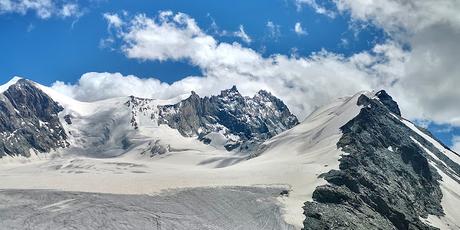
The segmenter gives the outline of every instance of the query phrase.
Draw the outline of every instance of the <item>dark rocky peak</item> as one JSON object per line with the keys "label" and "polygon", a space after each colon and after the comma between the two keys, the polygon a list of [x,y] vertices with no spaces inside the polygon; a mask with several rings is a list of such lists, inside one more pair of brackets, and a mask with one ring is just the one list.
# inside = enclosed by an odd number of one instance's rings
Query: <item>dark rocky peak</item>
{"label": "dark rocky peak", "polygon": [[[306,202],[304,209],[305,216],[304,229],[396,229],[400,230],[415,229],[436,229],[419,220],[421,216],[425,219],[428,215],[443,216],[443,209],[441,205],[442,192],[440,186],[441,177],[434,166],[455,180],[460,174],[460,166],[451,160],[430,142],[404,124],[401,119],[390,114],[396,112],[395,103],[385,91],[381,91],[372,98],[362,95],[358,98],[357,104],[362,107],[360,113],[341,128],[343,134],[336,147],[346,153],[340,160],[339,170],[332,170],[320,176],[330,184],[317,187],[313,194],[313,202]],[[437,156],[431,156],[427,151]]]}
{"label": "dark rocky peak", "polygon": [[199,97],[199,96],[195,91],[191,91],[191,93],[190,97]]}
{"label": "dark rocky peak", "polygon": [[184,100],[193,101],[197,101],[201,99],[201,98],[195,91],[191,91],[191,92],[190,96],[186,99]]}
{"label": "dark rocky peak", "polygon": [[231,89],[222,90],[220,94],[220,97],[229,98],[241,98],[242,96],[239,91],[238,91],[236,86],[235,85],[230,88]]}
{"label": "dark rocky peak", "polygon": [[393,99],[385,90],[378,91],[375,95],[390,111],[399,116],[401,116],[401,113],[398,104]]}
{"label": "dark rocky peak", "polygon": [[172,105],[158,106],[159,110],[159,124],[167,124],[171,127],[177,129],[183,136],[197,136],[206,143],[211,143],[213,139],[207,136],[211,133],[220,133],[229,139],[225,147],[229,150],[237,148],[246,148],[248,143],[259,143],[269,138],[298,124],[297,118],[292,114],[283,102],[267,92],[261,94],[264,96],[257,95],[252,98],[248,97],[243,97],[234,85],[231,89],[223,90],[220,95],[202,98],[193,93],[190,97],[176,104]]}
{"label": "dark rocky peak", "polygon": [[269,98],[275,97],[271,94],[271,93],[265,90],[259,90],[254,97]]}
{"label": "dark rocky peak", "polygon": [[20,79],[14,84],[9,87],[3,94],[8,98],[10,102],[22,116],[27,117],[33,114],[30,114],[31,110],[39,118],[43,120],[50,120],[56,114],[63,110],[61,106],[55,102],[47,95],[35,86],[33,82],[25,79]]}
{"label": "dark rocky peak", "polygon": [[24,79],[19,80],[0,95],[0,128],[1,132],[0,137],[0,156],[11,155],[17,155],[30,156],[30,150],[41,152],[48,152],[52,149],[69,146],[66,140],[67,136],[57,114],[64,109],[56,102],[46,94],[36,87],[35,83]]}

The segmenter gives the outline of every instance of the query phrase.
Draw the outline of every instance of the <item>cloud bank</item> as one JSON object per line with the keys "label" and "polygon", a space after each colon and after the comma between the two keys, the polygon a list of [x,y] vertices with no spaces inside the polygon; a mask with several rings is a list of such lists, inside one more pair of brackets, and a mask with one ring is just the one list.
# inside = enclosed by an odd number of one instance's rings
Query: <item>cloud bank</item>
{"label": "cloud bank", "polygon": [[144,97],[160,98],[164,99],[187,93],[193,90],[203,96],[217,93],[221,90],[236,84],[243,94],[250,95],[261,89],[269,90],[282,99],[288,104],[293,112],[302,118],[306,116],[317,107],[338,97],[355,93],[360,90],[369,90],[380,83],[387,74],[392,74],[394,63],[387,61],[386,51],[394,49],[394,44],[377,45],[372,51],[360,53],[347,57],[325,51],[315,53],[308,57],[295,57],[278,54],[266,58],[252,49],[243,47],[241,44],[220,42],[204,32],[190,16],[182,13],[174,13],[170,11],[162,11],[154,19],[141,14],[129,20],[115,23],[123,26],[115,31],[123,43],[122,50],[127,57],[147,61],[184,60],[200,68],[204,76],[191,76],[171,84],[162,83],[155,79],[143,79],[133,76],[123,76],[117,73],[90,73],[83,75],[77,85],[67,85],[61,82],[55,83],[53,88],[84,101],[97,100],[117,96],[134,95]]}
{"label": "cloud bank", "polygon": [[[78,99],[87,101],[117,96],[133,95],[146,97],[165,98],[173,97],[194,90],[203,95],[215,94],[220,90],[235,84],[243,94],[250,95],[260,89],[267,89],[284,100],[295,114],[302,118],[319,106],[341,96],[352,94],[360,90],[378,89],[386,88],[400,104],[404,115],[411,119],[427,120],[460,126],[460,108],[456,100],[460,97],[460,67],[457,63],[460,58],[460,47],[457,43],[460,39],[460,2],[453,0],[436,1],[432,0],[420,1],[410,0],[404,1],[332,0],[336,7],[334,15],[349,14],[353,23],[372,23],[383,29],[391,38],[384,43],[376,45],[372,50],[361,52],[348,57],[326,51],[314,53],[307,57],[301,57],[276,54],[265,58],[259,53],[238,43],[230,43],[220,42],[200,28],[193,18],[185,14],[162,11],[152,18],[142,14],[127,19],[112,13],[108,23],[116,28],[113,32],[122,44],[121,51],[129,58],[148,61],[184,60],[201,69],[203,76],[191,76],[169,85],[154,79],[143,79],[133,76],[125,76],[115,73],[89,73],[84,75],[76,85],[68,85],[58,82],[53,87]],[[279,26],[270,21],[266,25],[274,40],[279,34]],[[298,4],[306,4],[317,10],[331,12],[314,1],[297,1]],[[113,90],[116,86],[120,90]]]}
{"label": "cloud bank", "polygon": [[[401,62],[402,68],[400,73],[395,73],[395,79],[387,79],[391,86],[389,90],[398,100],[406,116],[415,119],[423,119],[433,121],[437,123],[445,123],[460,126],[460,108],[457,101],[460,96],[460,67],[457,63],[460,58],[460,16],[460,1],[454,0],[388,0],[384,1],[354,0],[332,0],[338,12],[344,14],[349,14],[354,23],[371,23],[383,29],[395,42],[410,47],[404,51],[406,56]],[[307,4],[314,8],[317,1],[307,0],[297,0],[301,4]],[[401,50],[395,50],[386,53],[392,58],[391,52],[398,52],[394,57],[399,57]]]}

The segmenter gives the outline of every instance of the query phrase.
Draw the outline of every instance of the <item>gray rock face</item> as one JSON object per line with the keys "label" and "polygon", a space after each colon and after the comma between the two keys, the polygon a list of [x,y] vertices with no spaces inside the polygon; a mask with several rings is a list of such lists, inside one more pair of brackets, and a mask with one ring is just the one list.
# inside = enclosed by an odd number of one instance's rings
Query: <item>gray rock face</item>
{"label": "gray rock face", "polygon": [[[437,171],[428,163],[428,159],[434,162],[446,173],[460,175],[458,165],[447,158],[434,146],[402,123],[398,118],[393,116],[390,112],[398,114],[397,104],[381,91],[376,95],[379,99],[371,99],[363,95],[358,99],[358,104],[363,106],[358,116],[353,119],[341,128],[343,135],[336,147],[349,154],[344,156],[340,160],[340,170],[333,170],[321,176],[330,184],[317,187],[313,194],[313,202],[306,202],[304,208],[305,220],[303,229],[435,229],[420,221],[419,217],[426,217],[430,215],[443,216],[443,210],[441,204],[442,193],[438,182],[441,178]],[[413,139],[435,154],[445,163],[450,166],[452,170],[440,166],[444,165],[427,154]]]}
{"label": "gray rock face", "polygon": [[392,112],[397,115],[401,116],[401,113],[398,105],[397,102],[395,102],[391,96],[387,94],[388,93],[384,90],[382,90],[378,92],[377,91],[376,95],[381,102]]}
{"label": "gray rock face", "polygon": [[184,136],[197,136],[206,143],[212,142],[212,137],[209,133],[220,133],[226,140],[225,149],[230,150],[238,148],[242,150],[250,149],[254,146],[298,124],[297,118],[293,115],[282,101],[266,91],[261,90],[253,97],[243,97],[235,87],[222,91],[220,95],[201,98],[194,91],[190,97],[174,105],[159,106],[159,123],[168,125],[172,128],[176,129]]}
{"label": "gray rock face", "polygon": [[7,155],[15,155],[30,156],[30,149],[42,152],[48,152],[52,149],[68,147],[66,140],[67,136],[58,118],[58,113],[64,109],[35,86],[33,83],[27,80],[20,80],[0,95],[0,157]]}

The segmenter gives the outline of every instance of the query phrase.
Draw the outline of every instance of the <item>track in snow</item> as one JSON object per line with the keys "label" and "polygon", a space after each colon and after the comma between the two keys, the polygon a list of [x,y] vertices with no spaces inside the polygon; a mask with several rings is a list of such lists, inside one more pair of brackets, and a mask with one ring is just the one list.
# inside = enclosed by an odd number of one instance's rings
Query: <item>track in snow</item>
{"label": "track in snow", "polygon": [[293,229],[293,227],[285,223],[281,214],[281,209],[276,199],[284,188],[230,187],[217,187],[215,188],[199,188],[175,190],[168,190],[159,195],[123,195],[45,190],[0,190],[0,229],[150,229],[154,230],[162,229]]}

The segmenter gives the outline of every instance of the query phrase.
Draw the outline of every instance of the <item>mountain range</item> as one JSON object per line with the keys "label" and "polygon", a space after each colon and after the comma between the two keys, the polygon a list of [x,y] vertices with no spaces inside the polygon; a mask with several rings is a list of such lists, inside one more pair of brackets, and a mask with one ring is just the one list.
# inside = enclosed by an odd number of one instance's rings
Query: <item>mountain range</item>
{"label": "mountain range", "polygon": [[[7,218],[0,222],[0,229],[21,229],[26,221],[34,229],[60,229],[64,228],[93,229],[107,222],[108,215],[99,213],[105,209],[118,214],[114,207],[129,211],[137,201],[145,218],[134,215],[128,221],[122,215],[110,217],[112,222],[105,227],[115,229],[345,229],[460,229],[460,155],[447,147],[426,130],[404,118],[396,101],[384,90],[373,92],[365,91],[341,98],[319,108],[302,121],[292,114],[283,101],[265,90],[261,90],[251,97],[241,95],[236,86],[222,91],[218,95],[201,97],[194,92],[167,100],[133,97],[122,97],[93,102],[81,102],[61,94],[53,89],[26,79],[15,78],[0,88],[0,198],[11,203],[0,206]],[[79,192],[95,194],[92,198],[97,205],[82,206],[87,197]],[[160,197],[144,197],[145,194],[164,194]],[[147,206],[142,205],[156,199],[160,202]],[[94,217],[96,212],[98,217],[87,223],[86,218]],[[31,213],[39,213],[38,217],[30,218]]]}

